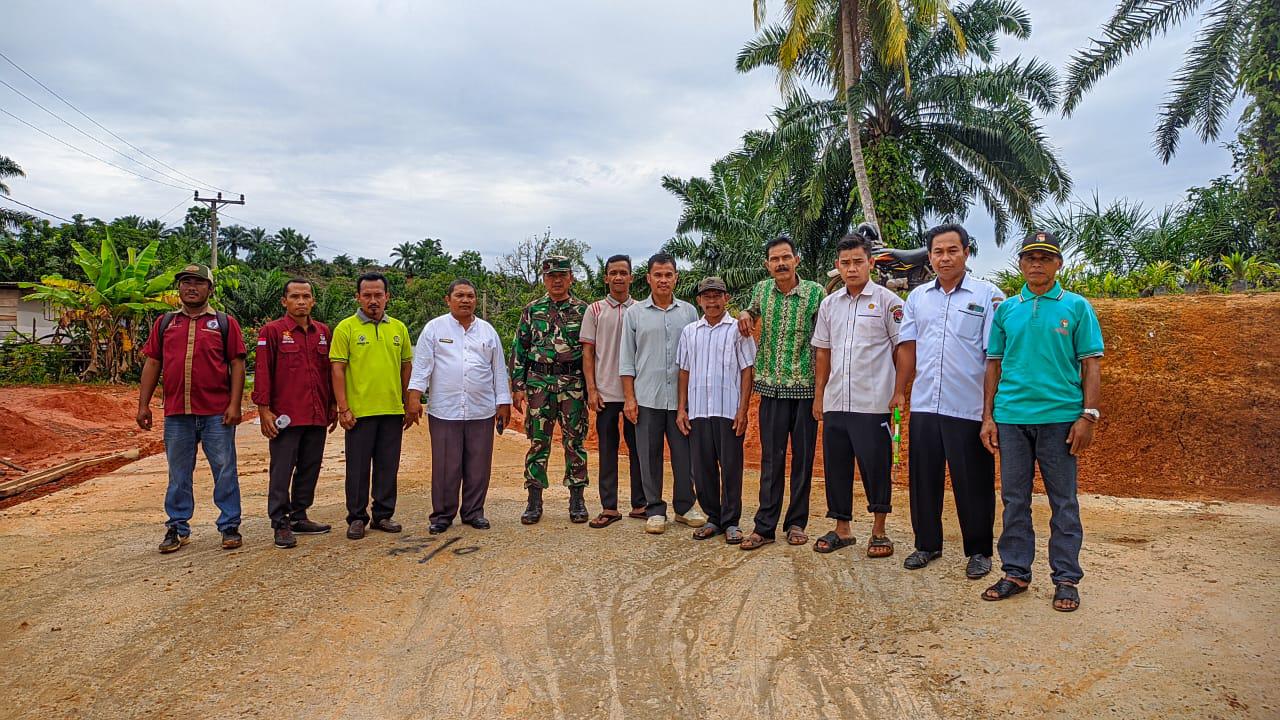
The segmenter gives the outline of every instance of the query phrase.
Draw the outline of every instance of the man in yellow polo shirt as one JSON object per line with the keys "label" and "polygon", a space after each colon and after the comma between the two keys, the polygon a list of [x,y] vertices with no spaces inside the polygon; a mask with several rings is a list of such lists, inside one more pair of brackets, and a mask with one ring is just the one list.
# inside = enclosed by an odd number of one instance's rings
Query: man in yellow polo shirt
{"label": "man in yellow polo shirt", "polygon": [[[404,399],[412,367],[413,348],[406,325],[385,314],[390,296],[386,278],[381,273],[367,273],[358,277],[356,298],[360,307],[354,315],[343,320],[333,329],[329,354],[339,421],[345,431],[346,469],[347,537],[354,540],[364,538],[366,526],[397,534],[403,527],[392,520],[397,496],[397,478],[403,430],[416,419],[405,415]],[[372,489],[372,519],[368,509]]]}

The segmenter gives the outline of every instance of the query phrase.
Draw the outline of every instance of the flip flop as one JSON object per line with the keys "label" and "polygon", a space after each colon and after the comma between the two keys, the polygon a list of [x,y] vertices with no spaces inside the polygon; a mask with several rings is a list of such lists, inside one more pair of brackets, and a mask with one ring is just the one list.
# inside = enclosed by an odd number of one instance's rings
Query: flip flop
{"label": "flip flop", "polygon": [[740,549],[747,551],[751,551],[775,542],[774,538],[766,538],[753,533],[742,540],[739,545]]}
{"label": "flip flop", "polygon": [[647,519],[647,511],[645,507],[638,508],[633,508],[627,515],[627,517],[635,519]]}
{"label": "flip flop", "polygon": [[[814,550],[819,553],[826,554],[855,544],[857,539],[853,537],[847,538],[843,538],[834,531],[830,531],[821,536],[815,541]],[[825,550],[822,544],[825,543]]]}
{"label": "flip flop", "polygon": [[735,526],[731,526],[725,530],[725,543],[731,545],[738,545],[742,543],[743,539],[743,535],[740,529]]}
{"label": "flip flop", "polygon": [[693,531],[692,537],[696,540],[706,540],[718,535],[722,532],[715,524],[708,523],[703,526]]}
{"label": "flip flop", "polygon": [[589,522],[589,526],[597,529],[606,527],[609,525],[622,519],[622,515],[611,515],[606,513],[602,513]]}

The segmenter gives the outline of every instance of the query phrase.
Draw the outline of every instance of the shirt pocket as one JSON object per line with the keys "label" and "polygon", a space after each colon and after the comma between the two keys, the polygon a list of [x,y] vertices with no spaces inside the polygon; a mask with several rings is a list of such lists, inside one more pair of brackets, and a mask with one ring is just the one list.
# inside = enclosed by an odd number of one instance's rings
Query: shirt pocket
{"label": "shirt pocket", "polygon": [[860,313],[855,317],[854,330],[855,337],[865,340],[871,340],[886,338],[886,331],[884,325],[884,319],[882,315],[878,313]]}
{"label": "shirt pocket", "polygon": [[979,340],[985,320],[985,313],[980,313],[966,309],[960,309],[955,311],[956,315],[956,333],[962,338],[969,340]]}
{"label": "shirt pocket", "polygon": [[288,370],[293,371],[302,370],[305,365],[305,361],[303,357],[303,349],[300,343],[295,342],[289,343],[281,342],[278,346],[281,366]]}

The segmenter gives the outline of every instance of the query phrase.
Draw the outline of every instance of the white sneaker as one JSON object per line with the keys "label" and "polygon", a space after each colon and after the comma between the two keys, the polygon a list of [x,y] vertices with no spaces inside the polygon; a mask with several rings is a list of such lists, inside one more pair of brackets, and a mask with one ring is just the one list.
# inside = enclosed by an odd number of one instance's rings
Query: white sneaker
{"label": "white sneaker", "polygon": [[647,519],[646,523],[645,532],[651,534],[660,534],[664,533],[667,525],[667,520],[665,516],[652,516]]}
{"label": "white sneaker", "polygon": [[696,507],[690,509],[690,511],[683,515],[679,514],[675,514],[675,521],[692,528],[697,528],[706,524],[707,518]]}

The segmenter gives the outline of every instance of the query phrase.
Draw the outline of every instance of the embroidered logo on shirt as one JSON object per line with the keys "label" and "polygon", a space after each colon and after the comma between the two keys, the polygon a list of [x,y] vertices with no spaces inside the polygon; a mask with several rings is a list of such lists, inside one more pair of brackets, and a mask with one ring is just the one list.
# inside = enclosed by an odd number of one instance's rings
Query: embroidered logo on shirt
{"label": "embroidered logo on shirt", "polygon": [[365,335],[362,334],[357,337],[357,343],[361,345],[367,344],[367,339]]}
{"label": "embroidered logo on shirt", "polygon": [[899,305],[892,308],[891,312],[894,320],[897,323],[901,323],[903,318],[903,306]]}
{"label": "embroidered logo on shirt", "polygon": [[290,331],[283,331],[281,338],[281,344],[294,344],[295,342],[292,336]]}
{"label": "embroidered logo on shirt", "polygon": [[1064,329],[1069,327],[1069,320],[1065,318],[1061,320],[1061,325]]}
{"label": "embroidered logo on shirt", "polygon": [[874,303],[869,303],[867,307],[870,310],[874,310],[876,306],[875,305]]}
{"label": "embroidered logo on shirt", "polygon": [[206,321],[206,327],[211,330],[219,330],[219,324],[216,318]]}
{"label": "embroidered logo on shirt", "polygon": [[320,345],[327,345],[327,338],[322,334],[321,333],[318,343]]}
{"label": "embroidered logo on shirt", "polygon": [[393,337],[393,344],[397,346],[401,345],[401,340],[400,336],[396,335],[394,336]]}

